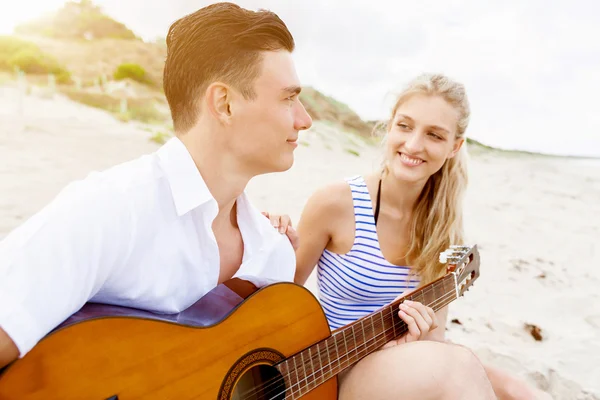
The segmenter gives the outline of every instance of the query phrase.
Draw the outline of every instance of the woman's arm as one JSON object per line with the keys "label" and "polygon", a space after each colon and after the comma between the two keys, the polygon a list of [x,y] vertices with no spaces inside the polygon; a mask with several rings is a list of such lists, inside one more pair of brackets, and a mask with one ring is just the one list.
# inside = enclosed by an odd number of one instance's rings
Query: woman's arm
{"label": "woman's arm", "polygon": [[309,199],[303,210],[297,229],[298,234],[300,241],[299,247],[296,252],[296,264],[295,283],[304,285],[332,238],[332,228],[334,224],[337,213],[338,215],[335,188],[327,187],[316,191]]}
{"label": "woman's arm", "polygon": [[296,266],[295,283],[304,285],[317,263],[323,252],[331,242],[335,241],[334,234],[338,228],[337,224],[345,219],[344,210],[352,212],[352,199],[349,187],[344,181],[317,190],[308,200],[303,210],[297,230],[293,230],[291,221],[288,215],[279,215],[262,212],[270,220],[272,225],[282,233],[287,234],[296,252]]}

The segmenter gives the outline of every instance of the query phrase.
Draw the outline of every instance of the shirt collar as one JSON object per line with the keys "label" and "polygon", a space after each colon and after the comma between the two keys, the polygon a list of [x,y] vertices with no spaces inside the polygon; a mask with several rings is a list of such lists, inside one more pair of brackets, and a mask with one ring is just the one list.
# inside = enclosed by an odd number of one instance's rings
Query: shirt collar
{"label": "shirt collar", "polygon": [[[203,179],[189,152],[181,140],[174,136],[157,151],[161,166],[170,185],[174,202],[178,216],[182,216],[196,208],[211,201],[216,202]],[[271,225],[268,219],[263,216],[253,205],[244,190],[236,200],[237,204],[237,221],[244,240],[245,256],[250,256],[256,251],[263,250],[265,243],[277,244],[280,235]]]}
{"label": "shirt collar", "polygon": [[180,216],[214,199],[202,177],[189,152],[183,143],[178,137],[172,138],[159,149],[157,153],[162,168],[169,183],[177,213]]}

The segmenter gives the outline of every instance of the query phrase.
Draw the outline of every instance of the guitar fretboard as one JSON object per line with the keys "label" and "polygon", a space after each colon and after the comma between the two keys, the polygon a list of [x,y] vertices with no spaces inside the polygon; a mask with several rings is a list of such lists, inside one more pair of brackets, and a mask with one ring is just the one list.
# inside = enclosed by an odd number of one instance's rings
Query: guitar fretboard
{"label": "guitar fretboard", "polygon": [[457,298],[455,275],[451,273],[429,284],[401,300],[396,301],[365,317],[337,331],[330,337],[279,363],[277,367],[286,381],[287,390],[285,399],[295,400],[380,348],[390,341],[399,337],[408,331],[406,323],[400,319],[397,313],[399,304],[406,299],[419,302],[437,311],[449,304]]}

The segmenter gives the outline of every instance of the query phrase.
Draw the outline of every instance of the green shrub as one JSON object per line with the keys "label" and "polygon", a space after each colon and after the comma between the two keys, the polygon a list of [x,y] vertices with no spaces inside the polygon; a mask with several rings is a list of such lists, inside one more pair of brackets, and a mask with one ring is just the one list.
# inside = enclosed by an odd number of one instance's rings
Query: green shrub
{"label": "green shrub", "polygon": [[0,69],[4,70],[8,70],[12,71],[12,67],[10,66],[8,62],[17,52],[24,51],[40,51],[38,47],[32,43],[10,36],[0,36]]}
{"label": "green shrub", "polygon": [[118,66],[114,72],[113,76],[115,80],[120,80],[128,78],[137,81],[141,83],[150,83],[149,79],[144,68],[137,64],[133,63],[125,63]]}
{"label": "green shrub", "polygon": [[70,73],[52,57],[42,52],[39,49],[27,48],[17,52],[10,57],[7,62],[9,68],[13,69],[17,68],[28,74],[54,74],[56,77],[57,83],[68,83],[70,80]]}
{"label": "green shrub", "polygon": [[30,74],[55,74],[58,83],[66,83],[70,82],[70,73],[51,56],[42,52],[38,46],[33,43],[11,36],[0,36],[0,69],[11,71],[18,69]]}

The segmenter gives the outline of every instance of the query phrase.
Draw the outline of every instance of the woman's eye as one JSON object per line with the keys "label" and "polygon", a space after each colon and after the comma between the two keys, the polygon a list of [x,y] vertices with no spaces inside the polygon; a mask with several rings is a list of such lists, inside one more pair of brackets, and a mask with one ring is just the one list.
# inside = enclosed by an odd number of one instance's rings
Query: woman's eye
{"label": "woman's eye", "polygon": [[398,126],[403,129],[407,129],[409,128],[408,125],[407,125],[403,123],[399,123]]}
{"label": "woman's eye", "polygon": [[442,140],[443,138],[439,135],[433,132],[428,133],[431,135],[429,136],[431,136],[438,140]]}

